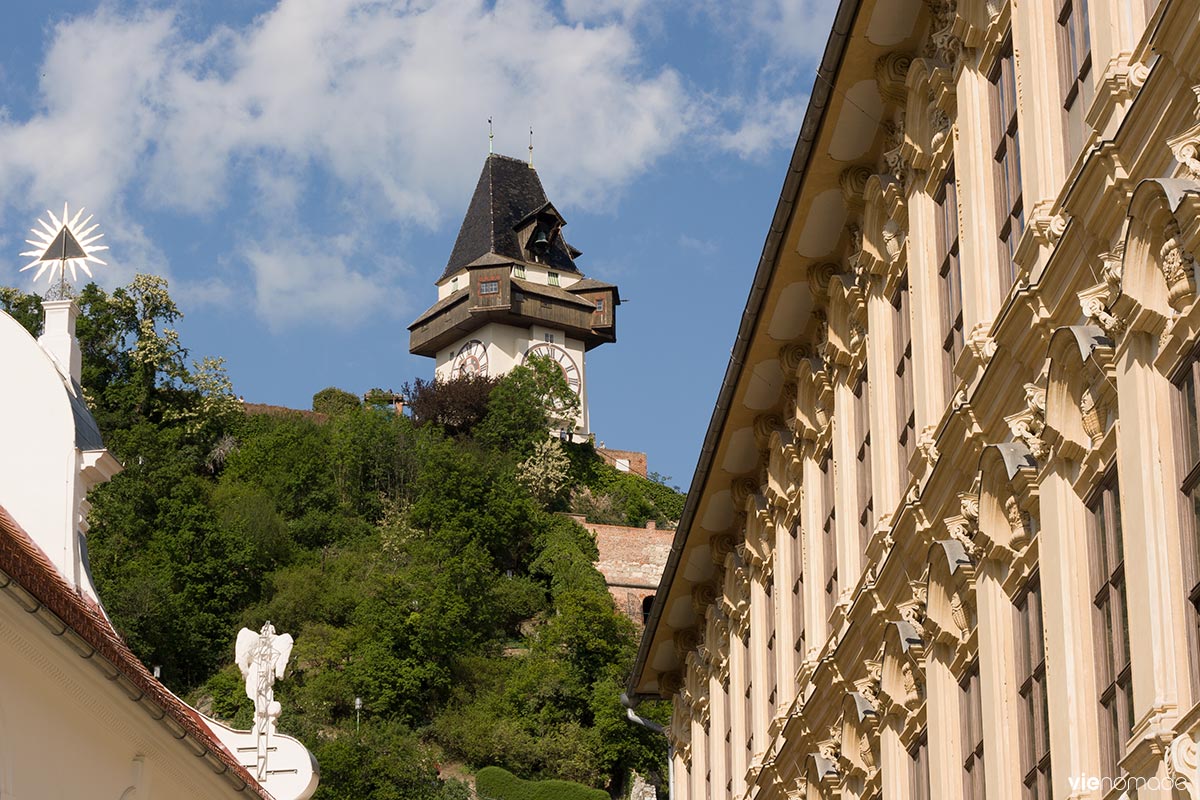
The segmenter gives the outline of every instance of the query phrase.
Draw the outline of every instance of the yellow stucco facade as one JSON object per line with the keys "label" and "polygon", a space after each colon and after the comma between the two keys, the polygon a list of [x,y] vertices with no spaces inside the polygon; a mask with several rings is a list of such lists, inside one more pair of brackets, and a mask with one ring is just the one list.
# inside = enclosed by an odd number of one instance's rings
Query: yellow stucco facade
{"label": "yellow stucco facade", "polygon": [[1200,7],[1195,0],[845,0],[839,10],[763,252],[694,480],[630,683],[634,694],[671,698],[675,797],[936,800],[1200,796],[1200,435],[1196,253],[1200,236]]}

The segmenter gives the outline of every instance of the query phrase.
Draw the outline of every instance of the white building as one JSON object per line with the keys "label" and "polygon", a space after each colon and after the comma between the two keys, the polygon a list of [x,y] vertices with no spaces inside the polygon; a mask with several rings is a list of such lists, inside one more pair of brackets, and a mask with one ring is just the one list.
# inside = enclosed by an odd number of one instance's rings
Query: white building
{"label": "white building", "polygon": [[87,568],[87,490],[109,479],[122,468],[107,450],[79,389],[80,349],[73,330],[78,308],[68,300],[46,302],[46,333],[36,342],[10,315],[0,313],[0,643],[0,800],[42,800],[46,798],[163,798],[296,798],[309,797],[316,786],[314,763],[301,745],[276,744],[304,753],[289,781],[304,789],[268,792],[279,780],[256,780],[242,763],[256,763],[252,741],[248,760],[239,744],[173,694],[149,673],[116,633],[102,609]]}

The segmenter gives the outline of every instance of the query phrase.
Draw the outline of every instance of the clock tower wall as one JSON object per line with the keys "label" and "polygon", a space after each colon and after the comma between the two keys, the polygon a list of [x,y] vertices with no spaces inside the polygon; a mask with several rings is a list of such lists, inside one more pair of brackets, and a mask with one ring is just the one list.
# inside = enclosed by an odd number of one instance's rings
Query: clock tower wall
{"label": "clock tower wall", "polygon": [[435,375],[439,380],[450,380],[464,368],[494,377],[503,375],[522,364],[530,350],[552,357],[563,370],[564,376],[580,396],[580,412],[576,420],[576,433],[590,432],[585,364],[585,341],[568,336],[561,330],[535,325],[528,328],[520,328],[500,323],[488,323],[460,339],[437,353]]}

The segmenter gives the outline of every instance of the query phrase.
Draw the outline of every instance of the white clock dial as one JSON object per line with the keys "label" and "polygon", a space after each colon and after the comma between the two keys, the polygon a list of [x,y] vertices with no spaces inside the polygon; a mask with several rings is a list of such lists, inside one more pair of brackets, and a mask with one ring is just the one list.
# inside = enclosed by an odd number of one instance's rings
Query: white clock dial
{"label": "white clock dial", "polygon": [[488,362],[486,346],[479,340],[471,340],[463,345],[455,356],[452,371],[453,377],[463,377],[476,376],[485,377],[488,373]]}
{"label": "white clock dial", "polygon": [[532,356],[545,356],[551,358],[559,367],[567,383],[577,395],[581,389],[581,377],[579,369],[567,351],[552,343],[541,342],[533,345],[527,350],[524,356],[524,361],[528,361]]}

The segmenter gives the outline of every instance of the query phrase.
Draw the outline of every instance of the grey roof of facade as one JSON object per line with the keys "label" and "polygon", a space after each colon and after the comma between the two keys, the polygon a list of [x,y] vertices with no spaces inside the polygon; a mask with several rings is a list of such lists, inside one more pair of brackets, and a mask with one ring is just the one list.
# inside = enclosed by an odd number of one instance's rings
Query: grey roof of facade
{"label": "grey roof of facade", "polygon": [[420,315],[409,326],[409,330],[414,329],[434,315],[468,297],[469,293],[469,287],[464,287],[449,295],[439,300]]}
{"label": "grey roof of facade", "polygon": [[568,289],[530,282],[513,277],[512,282],[513,286],[529,294],[539,295],[559,300],[563,302],[592,309],[593,305],[591,302],[578,297]]}
{"label": "grey roof of facade", "polygon": [[74,421],[75,437],[75,446],[82,451],[91,451],[105,449],[101,433],[95,420],[87,406],[83,396],[82,389],[77,382],[71,381],[72,385],[68,395]]}
{"label": "grey roof of facade", "polygon": [[[490,252],[520,262],[527,260],[518,240],[516,230],[520,223],[545,208],[549,202],[536,171],[526,161],[491,153],[486,160],[446,267],[438,281],[444,280]],[[580,273],[572,258],[580,253],[566,243],[560,231],[551,245],[542,263],[553,270]]]}

